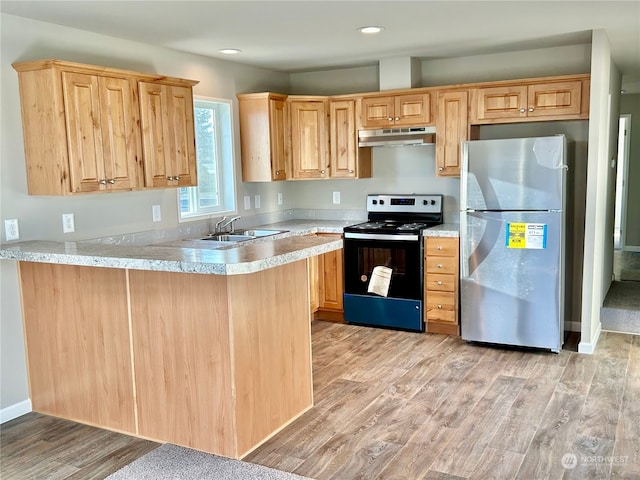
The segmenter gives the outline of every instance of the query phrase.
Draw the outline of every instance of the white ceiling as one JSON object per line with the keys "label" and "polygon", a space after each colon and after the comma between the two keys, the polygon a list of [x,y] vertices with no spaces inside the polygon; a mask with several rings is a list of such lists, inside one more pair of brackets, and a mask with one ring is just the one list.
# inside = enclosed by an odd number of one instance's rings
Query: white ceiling
{"label": "white ceiling", "polygon": [[[1,0],[0,7],[2,12],[184,51],[282,71],[295,72],[376,64],[380,58],[407,56],[435,59],[585,43],[589,42],[591,29],[604,29],[610,41],[613,58],[623,75],[640,78],[640,0],[624,1],[366,1],[58,1]],[[361,35],[355,29],[364,25],[380,25],[386,27],[382,33],[374,36]],[[232,57],[220,55],[217,49],[230,47],[241,49],[242,53]]]}

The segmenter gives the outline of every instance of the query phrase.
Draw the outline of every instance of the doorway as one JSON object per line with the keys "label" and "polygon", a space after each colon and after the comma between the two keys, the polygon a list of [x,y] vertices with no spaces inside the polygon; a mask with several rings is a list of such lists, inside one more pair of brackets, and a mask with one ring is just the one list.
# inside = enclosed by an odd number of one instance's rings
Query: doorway
{"label": "doorway", "polygon": [[623,250],[625,246],[626,199],[627,197],[627,187],[629,156],[631,115],[625,114],[620,116],[619,123],[618,150],[616,180],[615,210],[614,217],[614,250]]}

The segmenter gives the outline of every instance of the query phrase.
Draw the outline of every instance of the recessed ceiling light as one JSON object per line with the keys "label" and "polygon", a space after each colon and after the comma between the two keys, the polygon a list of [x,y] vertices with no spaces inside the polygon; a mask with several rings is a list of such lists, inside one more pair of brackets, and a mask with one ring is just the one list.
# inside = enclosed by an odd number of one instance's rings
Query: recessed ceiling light
{"label": "recessed ceiling light", "polygon": [[373,34],[380,33],[383,29],[384,31],[384,27],[378,26],[365,26],[357,29],[360,33],[367,34]]}
{"label": "recessed ceiling light", "polygon": [[218,51],[218,52],[223,54],[232,55],[237,54],[241,52],[241,50],[232,48],[224,48],[219,50]]}

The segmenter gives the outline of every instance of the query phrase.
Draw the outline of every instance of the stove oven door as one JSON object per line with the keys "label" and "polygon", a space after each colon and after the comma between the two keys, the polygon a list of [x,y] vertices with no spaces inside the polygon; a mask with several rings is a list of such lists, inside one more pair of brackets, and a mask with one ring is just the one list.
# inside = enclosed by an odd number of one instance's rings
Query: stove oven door
{"label": "stove oven door", "polygon": [[[414,240],[396,240],[394,235],[361,235],[361,238],[350,238],[345,233],[344,246],[344,269],[345,279],[344,312],[345,321],[349,323],[417,331],[424,331],[422,316],[423,276],[423,262],[422,243],[419,236],[413,235]],[[391,268],[390,280],[386,294],[368,292],[374,269],[379,266]]]}

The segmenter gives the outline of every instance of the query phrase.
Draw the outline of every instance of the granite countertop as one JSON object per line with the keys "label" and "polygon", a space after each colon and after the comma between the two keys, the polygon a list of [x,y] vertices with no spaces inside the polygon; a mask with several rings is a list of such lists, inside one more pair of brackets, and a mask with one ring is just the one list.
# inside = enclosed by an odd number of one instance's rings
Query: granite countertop
{"label": "granite countertop", "polygon": [[190,239],[143,245],[126,245],[108,244],[92,241],[64,242],[42,241],[32,241],[3,245],[0,249],[0,259],[11,259],[23,261],[114,268],[227,275],[252,273],[342,248],[342,238],[313,236],[314,233],[342,233],[343,227],[355,222],[334,221],[296,220],[255,227],[262,229],[289,230],[281,234],[233,244]]}
{"label": "granite countertop", "polygon": [[443,224],[423,230],[423,236],[428,237],[459,237],[459,224],[449,223],[451,224]]}

